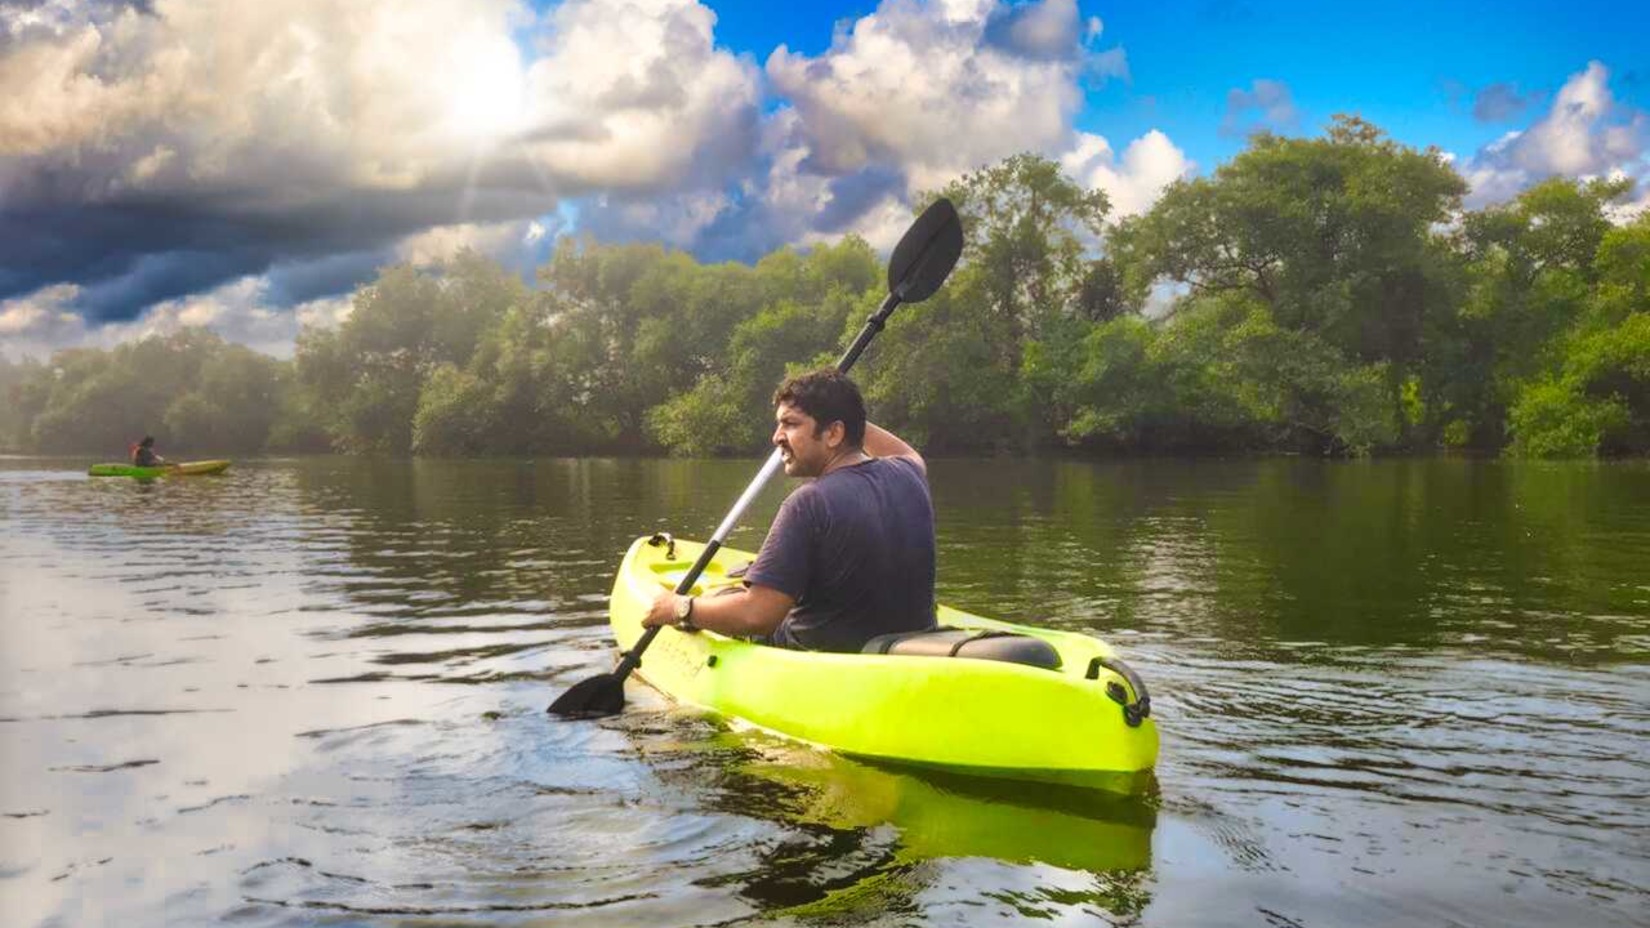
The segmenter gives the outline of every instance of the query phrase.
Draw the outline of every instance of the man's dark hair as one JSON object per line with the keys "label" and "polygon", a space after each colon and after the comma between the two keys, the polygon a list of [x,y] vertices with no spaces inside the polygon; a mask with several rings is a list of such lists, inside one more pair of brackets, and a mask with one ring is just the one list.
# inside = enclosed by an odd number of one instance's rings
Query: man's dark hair
{"label": "man's dark hair", "polygon": [[773,405],[788,404],[814,418],[816,422],[815,436],[821,435],[831,422],[842,421],[845,427],[845,439],[850,447],[862,446],[865,431],[866,417],[864,401],[857,387],[847,376],[834,369],[822,369],[787,378],[776,391],[773,398]]}
{"label": "man's dark hair", "polygon": [[151,436],[145,436],[140,442],[140,447],[148,447],[154,445],[155,439]]}

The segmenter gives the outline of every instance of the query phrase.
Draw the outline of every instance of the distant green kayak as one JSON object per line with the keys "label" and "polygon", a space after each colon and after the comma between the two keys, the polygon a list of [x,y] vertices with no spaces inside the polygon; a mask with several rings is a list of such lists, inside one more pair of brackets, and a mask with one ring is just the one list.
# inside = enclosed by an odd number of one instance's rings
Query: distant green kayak
{"label": "distant green kayak", "polygon": [[[905,636],[897,643],[876,639],[866,647],[877,653],[831,653],[790,650],[704,632],[664,629],[635,672],[680,703],[711,710],[778,734],[854,757],[1008,779],[1045,781],[1131,792],[1144,786],[1158,755],[1158,737],[1144,685],[1105,642],[1087,635],[995,621],[940,606],[937,619],[952,631]],[[610,606],[610,624],[621,648],[631,648],[643,633],[640,621],[658,592],[678,584],[702,549],[702,544],[659,535],[632,543],[615,579]],[[752,559],[750,554],[722,548],[706,568],[693,592],[706,597],[741,582],[729,570]]]}
{"label": "distant green kayak", "polygon": [[152,467],[140,467],[128,464],[110,463],[97,464],[90,467],[88,473],[94,477],[116,477],[155,478],[206,475],[222,473],[230,467],[231,460],[210,460],[206,461],[185,462],[175,465]]}

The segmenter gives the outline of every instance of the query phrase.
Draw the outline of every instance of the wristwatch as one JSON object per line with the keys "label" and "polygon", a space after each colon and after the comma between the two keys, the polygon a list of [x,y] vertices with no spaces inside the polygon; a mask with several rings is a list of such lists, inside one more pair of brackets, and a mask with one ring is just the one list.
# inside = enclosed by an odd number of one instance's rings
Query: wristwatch
{"label": "wristwatch", "polygon": [[675,609],[675,627],[684,631],[696,631],[697,627],[691,620],[694,601],[694,596],[677,597]]}

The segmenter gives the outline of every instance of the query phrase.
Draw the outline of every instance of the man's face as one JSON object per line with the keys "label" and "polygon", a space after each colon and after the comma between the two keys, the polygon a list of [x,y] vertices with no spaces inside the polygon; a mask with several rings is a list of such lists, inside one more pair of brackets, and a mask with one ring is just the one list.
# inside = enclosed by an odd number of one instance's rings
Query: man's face
{"label": "man's face", "polygon": [[834,422],[820,434],[816,435],[817,422],[814,418],[790,404],[782,403],[776,408],[776,428],[772,437],[773,444],[781,450],[786,474],[793,477],[817,477],[838,452],[845,436],[845,427],[840,421]]}

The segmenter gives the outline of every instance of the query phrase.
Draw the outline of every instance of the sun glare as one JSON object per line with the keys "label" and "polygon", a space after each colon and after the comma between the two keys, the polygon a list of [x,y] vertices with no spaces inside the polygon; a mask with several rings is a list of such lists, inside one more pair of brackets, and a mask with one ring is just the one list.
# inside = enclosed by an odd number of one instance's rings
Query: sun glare
{"label": "sun glare", "polygon": [[445,128],[449,133],[474,146],[483,146],[499,141],[515,129],[522,116],[524,76],[518,52],[508,40],[459,40],[449,58],[449,66],[439,77],[446,106]]}

